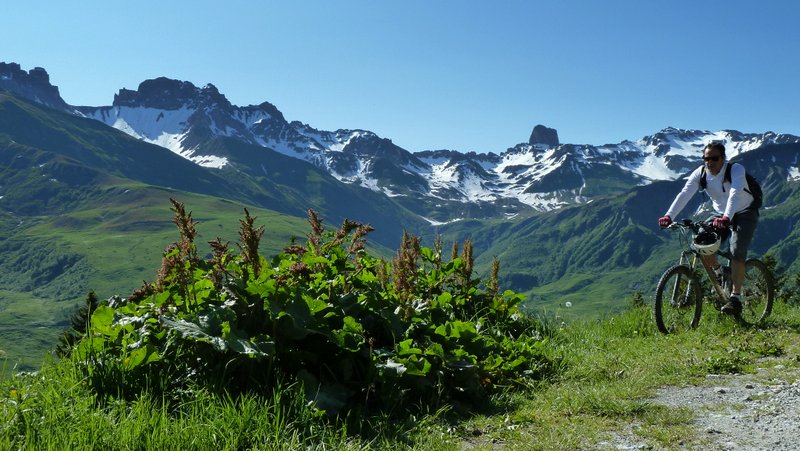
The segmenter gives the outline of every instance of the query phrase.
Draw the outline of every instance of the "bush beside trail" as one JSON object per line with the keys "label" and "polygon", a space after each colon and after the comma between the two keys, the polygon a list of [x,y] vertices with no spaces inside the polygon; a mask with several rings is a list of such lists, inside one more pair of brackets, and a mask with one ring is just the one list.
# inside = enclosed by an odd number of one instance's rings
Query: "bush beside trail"
{"label": "bush beside trail", "polygon": [[431,248],[421,247],[418,238],[406,234],[392,263],[374,258],[365,251],[365,238],[372,227],[348,220],[337,230],[328,232],[315,212],[309,211],[310,232],[304,244],[293,242],[269,261],[258,253],[259,241],[265,231],[245,209],[236,254],[220,239],[210,242],[212,254],[204,260],[197,255],[196,223],[181,203],[173,200],[174,219],[181,238],[166,250],[155,282],[145,284],[126,298],[116,297],[89,307],[90,318],[81,338],[72,334],[62,352],[71,356],[101,399],[133,399],[145,392],[179,403],[198,389],[235,396],[247,393],[267,394],[287,383],[302,385],[306,399],[328,414],[346,414],[354,410],[395,411],[456,404],[468,408],[483,402],[493,393],[515,387],[524,387],[551,375],[557,363],[536,323],[517,310],[522,297],[510,291],[500,292],[497,283],[498,261],[487,284],[473,277],[472,243],[465,241],[460,256],[455,243],[450,261],[443,260],[440,240]]}

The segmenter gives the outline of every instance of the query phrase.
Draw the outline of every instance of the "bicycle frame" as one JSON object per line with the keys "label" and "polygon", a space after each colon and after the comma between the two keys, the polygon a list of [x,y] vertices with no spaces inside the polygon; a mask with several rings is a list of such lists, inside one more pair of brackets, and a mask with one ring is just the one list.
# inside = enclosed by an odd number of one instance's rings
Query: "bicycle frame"
{"label": "bicycle frame", "polygon": [[[718,281],[713,269],[704,264],[701,257],[698,252],[691,247],[691,243],[692,233],[697,233],[698,223],[694,223],[685,220],[684,223],[675,222],[668,227],[680,231],[680,236],[684,247],[679,260],[679,264],[687,266],[694,272],[699,259],[719,299],[724,303],[730,299],[730,294],[725,291]],[[727,260],[729,265],[732,256],[728,251],[718,250],[715,254],[722,257]],[[677,286],[672,289],[674,295]]]}

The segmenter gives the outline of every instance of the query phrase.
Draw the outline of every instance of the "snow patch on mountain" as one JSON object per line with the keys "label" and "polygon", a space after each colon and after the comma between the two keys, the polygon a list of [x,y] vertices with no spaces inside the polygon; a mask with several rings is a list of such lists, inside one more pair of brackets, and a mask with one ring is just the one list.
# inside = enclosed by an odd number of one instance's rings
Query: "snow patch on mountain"
{"label": "snow patch on mountain", "polygon": [[187,158],[201,166],[218,169],[223,167],[228,164],[228,159],[224,157],[220,157],[211,155],[196,155],[192,154]]}
{"label": "snow patch on mountain", "polygon": [[266,121],[268,121],[273,117],[265,111],[258,111],[252,112],[239,110],[235,110],[233,116],[236,121],[240,122],[248,128],[261,124]]}
{"label": "snow patch on mountain", "polygon": [[672,180],[682,175],[677,171],[671,170],[665,165],[663,160],[653,155],[648,155],[641,159],[639,164],[635,168],[633,172],[650,180]]}
{"label": "snow patch on mountain", "polygon": [[396,192],[385,186],[381,186],[378,180],[373,178],[365,177],[357,178],[359,184],[374,191],[382,193],[388,197],[399,197],[404,196],[404,194]]}
{"label": "snow patch on mountain", "polygon": [[423,216],[419,216],[423,219],[429,223],[434,226],[438,226],[450,224],[463,220],[463,218],[458,218],[448,221],[437,221]]}
{"label": "snow patch on mountain", "polygon": [[314,146],[315,150],[334,152],[343,152],[346,146],[350,144],[352,140],[368,135],[368,132],[358,130],[348,133],[345,131],[340,131],[337,133],[323,132],[307,127],[301,127],[297,129],[300,134],[308,138],[313,143],[319,144],[319,146]]}
{"label": "snow patch on mountain", "polygon": [[90,117],[122,131],[132,136],[167,148],[177,153],[181,154],[183,150],[180,146],[180,139],[186,132],[186,124],[193,111],[187,108],[176,110],[166,110],[151,108],[129,107],[110,107],[96,110]]}
{"label": "snow patch on mountain", "polygon": [[[225,166],[228,162],[227,158],[211,155],[196,155],[195,149],[184,147],[182,143],[187,134],[187,124],[194,111],[186,107],[175,110],[166,110],[153,108],[139,107],[114,106],[106,108],[100,108],[89,114],[84,114],[84,116],[95,119],[124,132],[133,137],[165,148],[199,165],[212,168],[220,168]],[[217,134],[223,134],[221,130],[217,129]]]}

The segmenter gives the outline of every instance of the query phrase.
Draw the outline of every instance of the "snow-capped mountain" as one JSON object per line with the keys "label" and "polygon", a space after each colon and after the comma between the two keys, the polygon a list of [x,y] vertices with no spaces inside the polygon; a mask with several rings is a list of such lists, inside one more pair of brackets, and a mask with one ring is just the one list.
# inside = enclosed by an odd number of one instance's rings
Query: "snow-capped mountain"
{"label": "snow-capped mountain", "polygon": [[223,136],[257,145],[316,165],[344,183],[357,184],[390,196],[423,196],[447,202],[493,202],[510,199],[538,210],[549,210],[590,200],[603,191],[602,187],[616,179],[628,185],[675,179],[700,164],[703,146],[712,140],[724,142],[730,157],[767,144],[800,142],[797,136],[770,133],[748,134],[730,130],[716,132],[669,128],[638,140],[600,146],[558,143],[557,131],[539,125],[528,142],[515,145],[500,153],[477,154],[446,150],[411,153],[366,130],[321,131],[300,122],[288,122],[274,105],[267,103],[243,107],[233,106],[212,84],[199,88],[188,82],[160,78],[143,82],[136,91],[121,90],[110,107],[77,107],[81,113],[144,140],[167,148],[203,166],[219,169],[229,163],[230,156],[211,154],[204,146],[211,138]]}
{"label": "snow-capped mountain", "polygon": [[[703,146],[712,140],[725,143],[729,158],[765,145],[800,142],[800,137],[769,132],[757,134],[729,130],[717,131],[686,130],[668,128],[637,140],[599,146],[584,144],[561,144],[556,130],[537,124],[528,140],[498,153],[481,154],[442,150],[412,153],[367,130],[321,131],[299,121],[288,122],[275,106],[267,102],[242,107],[233,105],[211,84],[199,88],[189,82],[162,78],[143,81],[136,90],[121,89],[110,107],[72,107],[53,99],[53,89],[45,96],[36,95],[37,90],[18,83],[10,83],[9,65],[0,65],[0,88],[12,90],[40,102],[97,120],[137,138],[163,147],[201,166],[221,170],[237,163],[239,156],[210,144],[221,138],[234,140],[309,162],[344,183],[358,185],[411,204],[426,203],[433,212],[443,204],[503,204],[507,216],[528,208],[545,211],[577,203],[589,202],[596,197],[661,180],[674,180],[700,164]],[[44,69],[35,68],[30,76],[40,85],[49,79]],[[451,211],[430,221],[455,219]],[[22,78],[18,65],[13,65],[15,81]]]}

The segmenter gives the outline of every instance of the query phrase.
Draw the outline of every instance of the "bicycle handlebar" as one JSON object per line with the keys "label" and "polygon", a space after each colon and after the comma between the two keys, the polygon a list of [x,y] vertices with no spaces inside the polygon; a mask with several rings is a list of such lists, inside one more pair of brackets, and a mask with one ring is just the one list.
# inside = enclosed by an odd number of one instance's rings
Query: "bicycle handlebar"
{"label": "bicycle handlebar", "polygon": [[696,222],[690,219],[683,219],[680,221],[675,221],[669,224],[665,229],[686,229],[690,230],[696,234],[700,232],[705,229],[710,229],[718,233],[722,233],[724,231],[718,227],[714,227],[710,222]]}
{"label": "bicycle handlebar", "polygon": [[698,232],[698,230],[702,225],[702,223],[695,222],[690,219],[684,219],[680,221],[675,221],[669,224],[665,229],[689,229],[696,233]]}

